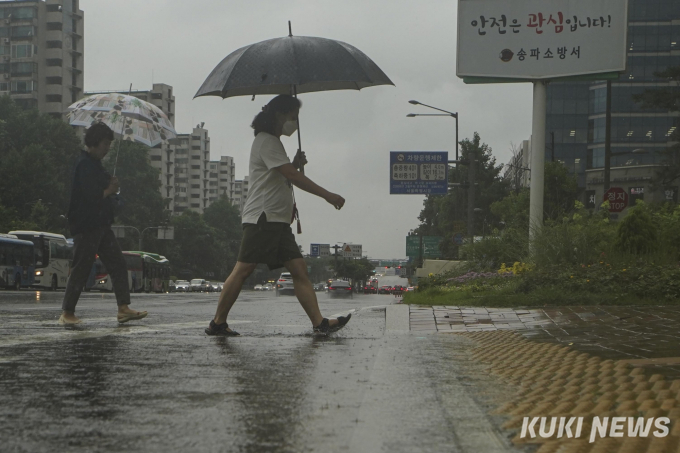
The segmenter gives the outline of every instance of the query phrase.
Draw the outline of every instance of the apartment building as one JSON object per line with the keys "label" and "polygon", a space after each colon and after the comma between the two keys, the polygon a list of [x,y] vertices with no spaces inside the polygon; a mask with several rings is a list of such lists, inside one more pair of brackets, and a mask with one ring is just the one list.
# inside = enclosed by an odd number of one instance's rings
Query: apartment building
{"label": "apartment building", "polygon": [[84,46],[84,14],[79,5],[79,0],[5,0],[0,3],[0,95],[7,94],[19,105],[25,108],[36,108],[41,112],[62,118],[66,108],[83,96]]}
{"label": "apartment building", "polygon": [[236,180],[234,183],[233,202],[232,200],[233,205],[238,207],[241,214],[243,211],[248,193],[249,183],[249,176],[245,176],[243,180]]}
{"label": "apartment building", "polygon": [[232,156],[221,156],[220,160],[209,162],[210,169],[209,176],[209,191],[208,189],[209,202],[211,203],[222,196],[226,196],[233,204],[233,197],[235,177],[235,165]]}

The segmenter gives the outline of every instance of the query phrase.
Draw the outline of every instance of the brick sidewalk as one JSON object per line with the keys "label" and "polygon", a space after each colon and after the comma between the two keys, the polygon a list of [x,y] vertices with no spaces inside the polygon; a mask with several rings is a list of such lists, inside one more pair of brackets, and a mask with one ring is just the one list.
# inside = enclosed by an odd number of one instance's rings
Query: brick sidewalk
{"label": "brick sidewalk", "polygon": [[410,306],[410,330],[417,332],[472,332],[506,330],[515,330],[530,339],[560,343],[605,359],[627,360],[633,365],[647,368],[656,373],[661,373],[671,378],[680,378],[680,306],[618,307],[614,306],[590,307],[577,306],[539,309],[480,308],[445,306]]}

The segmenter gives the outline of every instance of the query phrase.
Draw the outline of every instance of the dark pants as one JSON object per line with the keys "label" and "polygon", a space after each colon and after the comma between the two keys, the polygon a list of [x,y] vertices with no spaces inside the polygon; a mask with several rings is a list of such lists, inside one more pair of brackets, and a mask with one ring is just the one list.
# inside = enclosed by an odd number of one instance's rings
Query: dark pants
{"label": "dark pants", "polygon": [[130,291],[128,285],[127,266],[121,250],[112,230],[108,227],[101,227],[92,231],[80,234],[74,235],[74,256],[72,269],[67,284],[62,306],[62,310],[73,313],[82,290],[87,281],[97,254],[105,266],[113,283],[113,287],[118,305],[130,304]]}

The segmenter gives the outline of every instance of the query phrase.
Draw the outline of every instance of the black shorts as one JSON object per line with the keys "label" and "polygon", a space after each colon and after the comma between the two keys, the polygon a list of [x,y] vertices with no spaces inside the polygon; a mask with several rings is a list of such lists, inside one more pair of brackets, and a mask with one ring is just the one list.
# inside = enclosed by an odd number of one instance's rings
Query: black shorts
{"label": "black shorts", "polygon": [[238,257],[238,261],[246,263],[265,263],[270,270],[283,267],[285,262],[298,258],[303,258],[295,239],[290,224],[278,222],[267,222],[264,212],[258,220],[258,224],[243,224],[243,235]]}

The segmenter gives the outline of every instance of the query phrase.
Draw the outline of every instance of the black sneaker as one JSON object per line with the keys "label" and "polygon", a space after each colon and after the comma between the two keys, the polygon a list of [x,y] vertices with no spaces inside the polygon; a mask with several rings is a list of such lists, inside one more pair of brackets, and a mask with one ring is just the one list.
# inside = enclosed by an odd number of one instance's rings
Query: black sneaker
{"label": "black sneaker", "polygon": [[233,331],[228,331],[228,325],[226,322],[222,324],[217,324],[212,320],[211,320],[208,328],[205,329],[205,333],[208,335],[229,336],[240,336],[239,332]]}
{"label": "black sneaker", "polygon": [[317,326],[314,327],[314,333],[322,333],[326,334],[331,332],[335,332],[345,326],[349,321],[351,317],[351,314],[348,314],[346,317],[342,316],[337,317],[338,321],[337,325],[331,326],[329,325],[329,321],[327,318],[323,318],[322,322]]}

